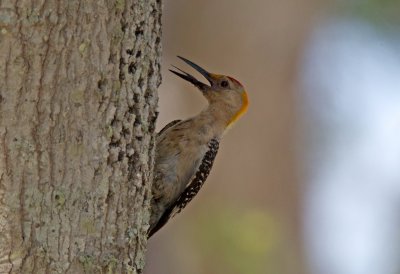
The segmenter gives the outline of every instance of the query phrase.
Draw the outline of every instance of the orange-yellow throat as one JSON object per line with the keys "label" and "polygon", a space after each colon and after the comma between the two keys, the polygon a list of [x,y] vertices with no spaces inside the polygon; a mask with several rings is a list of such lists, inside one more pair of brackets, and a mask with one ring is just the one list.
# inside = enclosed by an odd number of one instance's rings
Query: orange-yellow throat
{"label": "orange-yellow throat", "polygon": [[242,107],[238,110],[240,111],[236,112],[229,122],[228,121],[227,128],[228,128],[232,126],[243,114],[245,114],[248,108],[248,105],[249,103],[247,94],[244,90],[241,96],[242,96]]}

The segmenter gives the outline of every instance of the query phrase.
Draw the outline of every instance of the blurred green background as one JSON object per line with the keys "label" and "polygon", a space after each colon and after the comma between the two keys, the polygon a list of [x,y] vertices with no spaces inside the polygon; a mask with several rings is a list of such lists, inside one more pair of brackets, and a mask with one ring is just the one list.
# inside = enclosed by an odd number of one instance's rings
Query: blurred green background
{"label": "blurred green background", "polygon": [[[343,142],[342,133],[348,130],[342,126],[352,120],[351,129],[360,127],[369,121],[364,114],[371,112],[370,104],[357,104],[367,99],[362,93],[349,96],[345,88],[354,82],[362,83],[364,79],[373,79],[377,72],[368,70],[359,78],[341,78],[342,68],[365,66],[364,57],[353,57],[370,45],[379,45],[377,52],[385,52],[389,46],[396,61],[399,56],[400,1],[332,1],[298,0],[268,1],[256,0],[244,1],[177,0],[164,2],[163,27],[163,81],[160,90],[158,130],[170,121],[195,116],[207,103],[195,88],[167,71],[173,64],[193,74],[175,55],[184,56],[212,72],[233,76],[245,85],[250,98],[249,111],[224,138],[210,176],[200,193],[188,207],[149,241],[146,274],[214,274],[218,273],[241,274],[298,274],[307,273],[330,274],[400,274],[397,249],[390,249],[388,254],[380,252],[384,247],[365,244],[364,240],[382,242],[381,238],[369,235],[390,234],[378,225],[386,220],[374,219],[370,222],[376,234],[372,234],[342,220],[358,220],[347,212],[359,217],[371,210],[358,201],[356,207],[347,206],[347,202],[357,201],[357,192],[364,187],[355,186],[353,190],[347,188],[346,173],[335,164],[350,162],[345,166],[354,173],[364,174],[366,168],[353,167],[352,153],[361,141],[340,146]],[[377,82],[398,77],[400,61],[391,66],[398,71],[387,76],[384,63]],[[360,253],[350,251],[359,245],[343,240],[342,234],[352,238],[353,233],[366,236],[360,240]],[[385,214],[393,221],[400,199],[396,195]],[[394,182],[390,192],[399,190],[400,178],[394,169],[386,172]],[[400,132],[400,112],[388,115],[395,118],[393,128],[389,135]],[[394,152],[394,163],[400,164],[400,151],[397,146],[380,149]],[[366,142],[373,141],[361,130],[350,134]],[[352,105],[348,108],[363,113],[360,118],[351,111],[342,113],[342,102]],[[331,170],[343,175],[336,181],[321,170]],[[387,97],[383,85],[370,93]],[[336,205],[341,205],[346,209],[336,215]],[[362,37],[362,42],[348,43],[354,37]],[[334,188],[340,180],[346,187],[338,190]],[[365,200],[372,208],[377,199],[375,195],[373,200]],[[382,58],[364,54],[381,64]],[[397,101],[400,85],[392,91]],[[341,101],[336,99],[338,95],[353,99]],[[377,178],[374,184],[379,190],[381,181]],[[388,260],[382,260],[374,252],[378,252]],[[331,242],[325,239],[334,240],[335,248],[330,248]],[[337,192],[335,198],[323,198]],[[378,114],[386,113],[384,105]],[[382,137],[381,141],[387,144],[389,139]],[[374,264],[378,268],[369,268],[368,264]],[[363,91],[362,87],[348,90]],[[367,28],[365,36],[359,33]],[[344,56],[343,49],[351,53]],[[373,68],[380,67],[371,62]]]}

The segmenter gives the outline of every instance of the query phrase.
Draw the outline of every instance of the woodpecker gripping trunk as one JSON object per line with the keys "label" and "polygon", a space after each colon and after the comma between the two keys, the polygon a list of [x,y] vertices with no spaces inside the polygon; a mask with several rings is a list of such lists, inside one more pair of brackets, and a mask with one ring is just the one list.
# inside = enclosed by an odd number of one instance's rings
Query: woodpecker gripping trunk
{"label": "woodpecker gripping trunk", "polygon": [[191,83],[198,88],[209,102],[208,106],[196,116],[183,121],[177,120],[170,123],[158,134],[156,142],[156,154],[152,192],[150,227],[148,234],[150,237],[168,222],[171,218],[182,210],[197,194],[206,180],[210,172],[219,147],[219,143],[227,129],[246,112],[248,104],[247,93],[239,82],[231,77],[210,73],[194,63],[182,57],[178,57],[199,72],[209,81],[210,85],[201,82],[191,75],[177,68],[178,71],[170,70],[176,75]]}

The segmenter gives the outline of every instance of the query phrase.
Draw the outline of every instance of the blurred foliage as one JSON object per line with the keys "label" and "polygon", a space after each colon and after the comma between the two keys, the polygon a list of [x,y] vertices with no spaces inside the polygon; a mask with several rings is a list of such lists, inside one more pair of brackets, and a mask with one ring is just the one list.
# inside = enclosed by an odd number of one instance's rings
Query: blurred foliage
{"label": "blurred foliage", "polygon": [[195,244],[202,250],[202,254],[207,254],[202,265],[208,265],[213,267],[203,273],[257,274],[272,273],[283,273],[276,268],[281,264],[280,259],[282,256],[282,229],[278,222],[271,215],[264,211],[252,209],[240,210],[235,210],[231,208],[223,208],[218,211],[202,213],[196,221],[196,227],[194,231],[197,236]]}
{"label": "blurred foliage", "polygon": [[386,25],[390,24],[400,25],[400,0],[362,0],[350,1],[344,0],[346,1],[339,1],[338,5],[341,12],[352,17],[360,17],[378,25],[388,26]]}

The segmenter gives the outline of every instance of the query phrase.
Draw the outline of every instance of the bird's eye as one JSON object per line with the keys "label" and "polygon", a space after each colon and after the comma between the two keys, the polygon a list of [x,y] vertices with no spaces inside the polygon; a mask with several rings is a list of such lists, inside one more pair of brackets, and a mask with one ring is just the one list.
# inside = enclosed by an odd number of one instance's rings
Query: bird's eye
{"label": "bird's eye", "polygon": [[227,81],[222,81],[221,83],[221,87],[225,88],[229,86],[227,85],[229,85]]}

